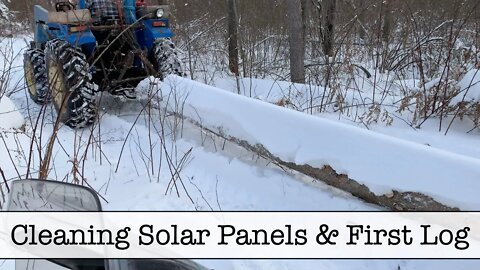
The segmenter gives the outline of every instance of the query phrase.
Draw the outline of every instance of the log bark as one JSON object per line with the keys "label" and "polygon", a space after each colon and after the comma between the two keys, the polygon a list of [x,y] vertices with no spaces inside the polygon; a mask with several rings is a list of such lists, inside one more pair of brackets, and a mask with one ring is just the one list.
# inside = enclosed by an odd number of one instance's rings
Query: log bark
{"label": "log bark", "polygon": [[175,116],[187,121],[211,135],[233,143],[269,161],[285,170],[290,170],[310,177],[317,181],[319,181],[348,193],[365,202],[372,204],[394,211],[460,211],[460,209],[440,203],[431,197],[418,192],[402,191],[404,192],[393,190],[390,194],[379,195],[375,194],[366,186],[353,179],[349,178],[348,175],[338,173],[331,166],[327,165],[320,168],[312,166],[308,164],[298,164],[284,160],[274,155],[261,144],[254,145],[240,138],[237,138],[224,133],[220,127],[216,130],[205,126],[200,122],[184,116],[175,112],[170,112]]}

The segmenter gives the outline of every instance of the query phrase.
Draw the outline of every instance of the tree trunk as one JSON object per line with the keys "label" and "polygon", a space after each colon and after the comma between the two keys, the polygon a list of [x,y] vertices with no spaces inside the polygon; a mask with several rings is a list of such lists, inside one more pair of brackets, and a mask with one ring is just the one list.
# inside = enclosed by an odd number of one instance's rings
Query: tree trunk
{"label": "tree trunk", "polygon": [[382,37],[383,41],[387,44],[389,43],[390,39],[392,24],[392,13],[391,0],[385,0],[383,1],[384,9],[384,19],[382,29]]}
{"label": "tree trunk", "polygon": [[365,23],[366,4],[366,0],[359,0],[358,3],[357,10],[358,22],[359,20],[358,32],[360,39],[363,40],[365,39],[367,34],[364,27],[365,27],[364,23]]}
{"label": "tree trunk", "polygon": [[305,67],[304,63],[305,57],[305,35],[304,37],[305,29],[305,24],[303,20],[304,14],[304,8],[301,6],[306,2],[303,0],[287,0],[288,11],[289,38],[290,54],[290,67],[291,81],[295,83],[305,83]]}
{"label": "tree trunk", "polygon": [[335,38],[335,22],[336,4],[336,0],[325,0],[325,6],[326,7],[322,8],[323,12],[324,27],[323,32],[323,49],[325,56],[333,57],[334,53],[333,49]]}
{"label": "tree trunk", "polygon": [[236,0],[227,0],[228,25],[228,40],[229,62],[229,68],[231,72],[235,74],[235,76],[239,76],[239,61],[238,38],[238,18],[236,4]]}
{"label": "tree trunk", "polygon": [[307,13],[308,9],[307,4],[308,6],[308,1],[306,0],[300,0],[301,13],[302,23],[302,36],[305,43],[307,39],[306,35],[307,33]]}

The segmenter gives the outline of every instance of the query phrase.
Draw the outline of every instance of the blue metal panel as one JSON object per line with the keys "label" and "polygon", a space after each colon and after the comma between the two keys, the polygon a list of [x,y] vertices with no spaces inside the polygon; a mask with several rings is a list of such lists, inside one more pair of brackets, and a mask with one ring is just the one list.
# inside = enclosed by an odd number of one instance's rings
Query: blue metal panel
{"label": "blue metal panel", "polygon": [[140,45],[142,49],[146,48],[150,51],[152,49],[155,41],[160,38],[172,38],[174,35],[169,27],[153,27],[153,21],[164,21],[168,24],[168,20],[165,19],[161,20],[147,19],[142,21],[145,27],[141,30],[137,30],[137,40]]}
{"label": "blue metal panel", "polygon": [[35,5],[34,8],[34,28],[35,26],[34,35],[34,40],[39,47],[49,39],[48,36],[45,24],[48,20],[48,11],[39,5]]}
{"label": "blue metal panel", "polygon": [[86,55],[88,57],[92,55],[96,47],[96,39],[91,31],[84,31],[86,32],[72,33],[68,34],[66,38],[69,43],[76,47],[78,47],[82,49],[82,50]]}
{"label": "blue metal panel", "polygon": [[76,47],[82,48],[87,55],[90,55],[96,47],[96,39],[91,31],[89,30],[83,32],[73,33],[69,33],[69,27],[70,26],[56,23],[48,23],[48,31],[51,37],[65,40],[71,44]]}
{"label": "blue metal panel", "polygon": [[86,9],[88,8],[86,4],[86,0],[79,0],[78,5],[79,8],[82,9]]}
{"label": "blue metal panel", "polygon": [[34,13],[35,21],[40,21],[47,22],[48,20],[48,13],[50,13],[46,9],[39,5],[35,5],[34,8]]}
{"label": "blue metal panel", "polygon": [[64,25],[57,23],[48,23],[47,25],[48,29],[48,33],[51,38],[54,38],[65,39],[66,36],[68,32],[68,27],[65,25]]}

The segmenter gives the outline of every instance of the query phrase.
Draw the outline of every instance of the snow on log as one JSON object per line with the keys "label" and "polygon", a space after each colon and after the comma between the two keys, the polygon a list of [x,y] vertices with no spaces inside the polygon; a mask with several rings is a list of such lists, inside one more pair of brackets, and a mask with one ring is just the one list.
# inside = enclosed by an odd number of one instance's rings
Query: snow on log
{"label": "snow on log", "polygon": [[[360,186],[365,185],[374,196],[393,199],[400,191],[406,199],[418,193],[431,197],[440,203],[466,210],[480,210],[480,198],[477,193],[480,188],[480,160],[456,154],[395,138],[352,126],[298,112],[261,101],[238,95],[186,79],[170,75],[162,86],[162,92],[165,100],[173,111],[178,111],[178,102],[185,103],[181,114],[199,123],[212,131],[242,140],[252,146],[259,146],[286,164],[292,163],[292,167],[299,167],[329,169],[338,176],[358,182]],[[175,91],[176,103],[172,99],[171,90]],[[398,210],[404,210],[401,206]]]}

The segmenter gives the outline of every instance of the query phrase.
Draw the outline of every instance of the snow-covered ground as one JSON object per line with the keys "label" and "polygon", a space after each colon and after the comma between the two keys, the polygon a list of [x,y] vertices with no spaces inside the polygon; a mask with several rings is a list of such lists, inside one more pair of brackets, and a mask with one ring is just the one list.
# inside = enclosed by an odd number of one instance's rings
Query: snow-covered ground
{"label": "snow-covered ground", "polygon": [[25,121],[22,115],[17,109],[15,105],[8,97],[5,97],[0,100],[0,128],[5,130],[12,129],[20,129],[25,123]]}
{"label": "snow-covered ground", "polygon": [[[438,131],[439,127],[439,122],[436,118],[425,122],[421,129],[411,127],[408,117],[399,118],[394,118],[392,124],[387,126],[385,123],[372,123],[367,127],[373,131],[394,137],[459,154],[480,159],[480,148],[474,146],[480,137],[479,130],[467,133],[471,129],[470,122],[454,122],[453,128],[446,134]],[[323,88],[307,86],[283,81],[263,80],[248,78],[242,78],[239,84],[241,94],[246,96],[276,104],[283,102],[285,107],[293,107],[298,110],[307,113],[312,113],[309,109],[310,102],[310,98],[313,98],[313,105],[319,102]],[[480,100],[480,71],[475,69],[468,72],[465,76],[459,83],[459,87],[465,90],[457,96],[456,102],[463,98],[462,94],[466,94],[465,101]],[[333,120],[363,128],[365,127],[364,123],[359,123],[357,115],[361,115],[363,111],[358,112],[353,110],[344,114],[329,112],[318,114],[313,109],[313,114],[319,117]],[[215,81],[213,85],[219,88],[232,92],[237,92],[237,81],[227,78],[220,78]],[[350,103],[354,103],[357,99],[361,99],[360,94],[363,98],[371,96],[370,89],[372,82],[362,85],[366,89],[364,93],[358,93],[358,91],[347,91]],[[413,87],[418,82],[405,80],[407,81],[399,81],[394,84],[398,85],[409,85]],[[286,100],[293,104],[285,104]]]}
{"label": "snow-covered ground", "polygon": [[[74,163],[79,168],[77,176],[81,176],[104,197],[103,208],[110,210],[291,210],[375,210],[383,210],[304,176],[286,171],[232,144],[210,137],[193,126],[172,116],[166,117],[162,110],[155,107],[144,111],[146,100],[126,101],[106,95],[102,100],[99,125],[93,130],[75,131],[63,126],[59,131],[53,151],[52,167],[48,177],[62,181],[72,181],[72,170]],[[477,209],[480,204],[471,192],[479,184],[474,181],[480,167],[479,155],[468,144],[479,138],[470,135],[456,136],[454,132],[448,135],[449,141],[464,145],[464,150],[450,151],[440,137],[425,133],[416,139],[405,127],[392,132],[390,128],[367,131],[335,122],[297,113],[283,108],[235,95],[186,80],[170,77],[170,83],[162,84],[163,106],[170,99],[169,108],[175,103],[167,95],[172,88],[178,90],[175,100],[185,104],[183,112],[212,127],[224,126],[225,130],[253,142],[260,142],[275,150],[275,154],[297,162],[315,162],[319,165],[328,163],[339,170],[360,178],[379,193],[394,188],[422,191],[467,209]],[[0,153],[0,165],[9,181],[27,173],[27,163],[34,170],[30,172],[35,178],[39,163],[38,152],[43,152],[53,129],[54,112],[51,107],[47,108],[41,130],[33,128],[41,107],[28,100],[24,91],[9,92],[9,96],[2,99],[2,111],[11,113],[4,122],[0,120],[1,134],[6,143],[0,141]],[[228,260],[224,261],[202,261],[205,265],[215,269],[456,269],[478,269],[479,261],[339,261],[335,260],[267,261]],[[12,76],[10,90],[24,77],[20,68]],[[173,177],[176,185],[172,185],[172,166],[181,169],[180,178]],[[13,42],[16,52],[26,46],[21,38]],[[13,262],[0,263],[0,270],[13,270]],[[423,144],[416,144],[382,135],[378,132]],[[421,173],[418,182],[406,176]],[[265,94],[269,82],[265,81],[265,85],[259,85]],[[21,67],[23,59],[17,58],[14,65]],[[452,186],[450,181],[453,174],[458,181]],[[363,160],[363,155],[371,155],[371,159]],[[392,169],[402,174],[392,176]],[[77,162],[83,155],[85,162]],[[397,161],[394,167],[389,161]],[[420,157],[427,159],[415,162]],[[352,147],[358,149],[352,154]],[[389,182],[382,182],[388,176]]]}

